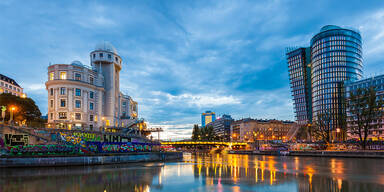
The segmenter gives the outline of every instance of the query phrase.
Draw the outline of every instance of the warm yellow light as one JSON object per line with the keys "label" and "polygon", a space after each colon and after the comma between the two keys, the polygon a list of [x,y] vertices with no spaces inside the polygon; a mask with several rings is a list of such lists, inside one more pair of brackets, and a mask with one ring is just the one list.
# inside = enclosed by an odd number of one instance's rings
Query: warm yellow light
{"label": "warm yellow light", "polygon": [[21,96],[21,98],[26,98],[26,94],[23,93]]}
{"label": "warm yellow light", "polygon": [[60,72],[60,79],[64,79],[65,80],[67,76],[66,77],[66,72]]}
{"label": "warm yellow light", "polygon": [[51,80],[54,80],[54,72],[51,72],[49,76],[50,81]]}
{"label": "warm yellow light", "polygon": [[340,128],[337,128],[336,131],[338,134],[340,132]]}
{"label": "warm yellow light", "polygon": [[13,111],[16,110],[16,107],[11,107],[12,112]]}

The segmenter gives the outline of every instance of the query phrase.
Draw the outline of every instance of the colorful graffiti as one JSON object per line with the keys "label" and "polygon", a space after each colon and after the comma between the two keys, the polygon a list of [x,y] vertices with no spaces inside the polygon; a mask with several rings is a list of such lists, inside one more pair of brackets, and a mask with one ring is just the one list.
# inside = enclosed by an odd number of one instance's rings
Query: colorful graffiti
{"label": "colorful graffiti", "polygon": [[152,151],[153,147],[153,143],[141,143],[121,142],[86,142],[87,147],[88,145],[88,150],[97,153],[117,153],[136,152],[147,152]]}
{"label": "colorful graffiti", "polygon": [[25,134],[15,134],[17,135],[9,134],[4,134],[5,141],[5,145],[12,146],[24,145],[28,145],[29,141],[29,136]]}
{"label": "colorful graffiti", "polygon": [[9,153],[13,155],[44,155],[55,154],[53,155],[62,154],[78,154],[79,152],[79,147],[70,145],[28,145],[24,146],[18,145],[20,146],[9,146],[8,149]]}

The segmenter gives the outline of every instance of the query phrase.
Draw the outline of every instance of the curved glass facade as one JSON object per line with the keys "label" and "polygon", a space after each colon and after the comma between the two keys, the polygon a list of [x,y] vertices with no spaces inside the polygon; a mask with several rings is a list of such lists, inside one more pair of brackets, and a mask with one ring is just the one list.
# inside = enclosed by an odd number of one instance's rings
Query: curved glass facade
{"label": "curved glass facade", "polygon": [[358,32],[348,29],[341,28],[337,26],[326,26],[321,29],[321,32],[315,35],[311,40],[311,73],[312,95],[312,110],[313,120],[316,120],[317,115],[323,113],[331,113],[331,119],[330,119],[332,130],[341,126],[339,121],[344,112],[345,108],[343,104],[344,89],[343,86],[344,81],[352,81],[360,79],[362,76],[362,46],[361,37]]}

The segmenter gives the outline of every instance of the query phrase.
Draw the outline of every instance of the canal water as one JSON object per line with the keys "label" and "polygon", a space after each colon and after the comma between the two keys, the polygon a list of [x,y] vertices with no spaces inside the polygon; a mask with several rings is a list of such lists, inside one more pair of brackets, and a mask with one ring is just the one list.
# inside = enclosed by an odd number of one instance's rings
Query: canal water
{"label": "canal water", "polygon": [[133,191],[162,191],[166,192],[215,191],[221,192],[228,191],[238,192],[259,191],[273,191],[277,192],[302,191],[362,191],[366,192],[373,191],[384,192],[384,160],[378,159],[337,158],[301,157],[274,156],[224,155],[196,154],[184,154],[184,159],[178,162],[130,164],[101,166],[84,166],[41,168],[24,168],[0,169],[0,192],[37,191],[61,192],[84,191],[88,192]]}

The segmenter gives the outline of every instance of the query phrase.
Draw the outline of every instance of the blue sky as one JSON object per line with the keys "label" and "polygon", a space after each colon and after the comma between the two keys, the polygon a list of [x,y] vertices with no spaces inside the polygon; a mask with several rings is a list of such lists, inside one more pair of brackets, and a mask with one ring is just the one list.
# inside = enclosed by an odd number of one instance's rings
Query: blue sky
{"label": "blue sky", "polygon": [[98,42],[109,41],[115,46],[124,62],[120,80],[122,92],[131,96],[139,102],[139,114],[148,121],[150,126],[161,126],[167,131],[161,135],[163,139],[189,137],[193,124],[200,123],[200,113],[210,109],[218,114],[230,114],[236,119],[246,117],[294,120],[284,49],[289,46],[308,46],[310,39],[323,25],[332,24],[355,28],[361,32],[363,38],[364,72],[366,76],[384,73],[384,1],[313,1],[295,1],[291,0],[273,1],[206,1],[55,1],[26,1],[0,0],[0,72],[14,79],[25,88],[25,92],[36,101],[44,115],[47,110],[47,94],[44,83],[47,78],[47,66],[51,63],[69,63],[74,60],[79,60],[85,64],[89,64],[89,54]]}

